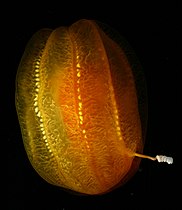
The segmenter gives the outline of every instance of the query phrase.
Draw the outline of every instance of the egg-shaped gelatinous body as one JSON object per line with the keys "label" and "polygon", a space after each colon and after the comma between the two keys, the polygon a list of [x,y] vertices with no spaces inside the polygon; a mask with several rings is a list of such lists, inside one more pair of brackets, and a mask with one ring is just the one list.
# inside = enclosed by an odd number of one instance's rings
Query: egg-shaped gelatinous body
{"label": "egg-shaped gelatinous body", "polygon": [[139,160],[134,160],[134,152],[141,152],[143,148],[141,122],[139,113],[136,87],[131,65],[122,47],[105,34],[94,21],[86,20],[81,20],[68,27],[60,27],[55,30],[43,29],[37,32],[29,42],[27,46],[18,69],[16,84],[16,106],[25,148],[31,163],[37,172],[48,182],[55,185],[78,192],[88,194],[99,194],[107,192],[128,178],[131,173],[135,172],[139,164]]}

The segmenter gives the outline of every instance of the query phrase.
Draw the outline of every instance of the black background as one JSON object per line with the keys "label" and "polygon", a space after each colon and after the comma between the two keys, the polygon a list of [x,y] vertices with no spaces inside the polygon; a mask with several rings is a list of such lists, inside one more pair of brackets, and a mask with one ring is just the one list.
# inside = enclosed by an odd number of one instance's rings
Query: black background
{"label": "black background", "polygon": [[[177,209],[178,198],[177,197],[178,186],[180,186],[177,174],[177,132],[177,67],[175,59],[177,52],[177,36],[178,32],[177,15],[177,5],[175,1],[168,3],[165,1],[148,1],[139,3],[139,1],[121,1],[117,3],[113,1],[100,3],[96,3],[88,1],[82,3],[64,2],[60,1],[58,5],[50,2],[39,5],[35,3],[28,2],[18,5],[13,5],[6,11],[12,17],[5,33],[8,38],[9,51],[7,55],[8,60],[6,64],[5,76],[1,78],[3,86],[3,95],[7,100],[2,116],[9,120],[6,124],[6,138],[8,142],[8,209],[34,209],[69,210],[73,209],[80,210],[85,209],[89,210],[134,209]],[[72,194],[57,187],[52,186],[44,181],[34,170],[30,164],[25,153],[14,103],[15,83],[16,72],[26,44],[33,34],[38,30],[45,27],[54,28],[61,26],[68,26],[81,18],[98,20],[109,25],[123,35],[130,44],[139,58],[145,74],[148,90],[148,126],[147,135],[144,153],[153,156],[157,154],[165,154],[174,157],[174,165],[162,164],[147,160],[142,160],[139,170],[131,180],[123,186],[107,194],[100,196],[83,196]]]}

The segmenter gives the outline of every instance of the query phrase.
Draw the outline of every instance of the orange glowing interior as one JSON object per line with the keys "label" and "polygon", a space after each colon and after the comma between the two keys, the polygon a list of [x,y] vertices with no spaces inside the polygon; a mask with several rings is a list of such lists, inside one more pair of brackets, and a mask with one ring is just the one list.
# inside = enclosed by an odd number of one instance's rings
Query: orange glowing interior
{"label": "orange glowing interior", "polygon": [[134,157],[136,152],[142,153],[143,145],[141,124],[138,106],[138,101],[134,78],[131,66],[123,48],[105,34],[94,21],[86,20],[81,20],[68,27],[61,27],[54,30],[45,29],[41,30],[35,34],[28,44],[18,70],[17,79],[16,105],[25,147],[30,161],[37,172],[46,180],[50,183],[56,185],[82,193],[89,194],[99,194],[107,192],[112,189],[117,185],[125,181],[137,170],[140,160]]}

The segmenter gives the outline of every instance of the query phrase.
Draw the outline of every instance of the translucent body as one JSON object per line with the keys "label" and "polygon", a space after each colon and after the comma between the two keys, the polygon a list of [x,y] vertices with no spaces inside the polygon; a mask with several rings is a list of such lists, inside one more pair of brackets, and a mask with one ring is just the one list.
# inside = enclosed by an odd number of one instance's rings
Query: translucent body
{"label": "translucent body", "polygon": [[49,183],[82,193],[89,194],[99,194],[107,192],[128,179],[136,170],[139,163],[139,159],[134,159],[135,152],[142,152],[143,147],[141,125],[138,107],[137,95],[133,76],[131,66],[122,48],[112,40],[98,27],[94,21],[84,20],[80,20],[68,28],[62,27],[55,30],[44,29],[37,32],[30,41],[27,46],[19,67],[17,77],[16,102],[16,106],[26,151],[30,161],[37,172]]}

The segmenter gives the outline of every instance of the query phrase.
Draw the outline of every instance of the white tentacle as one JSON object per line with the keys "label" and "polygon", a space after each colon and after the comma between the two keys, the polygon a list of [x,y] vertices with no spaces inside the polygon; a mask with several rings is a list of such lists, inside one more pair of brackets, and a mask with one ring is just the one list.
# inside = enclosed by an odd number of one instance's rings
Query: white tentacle
{"label": "white tentacle", "polygon": [[157,155],[156,158],[158,162],[165,162],[169,164],[172,164],[173,162],[173,158],[172,157],[168,157],[163,155]]}

